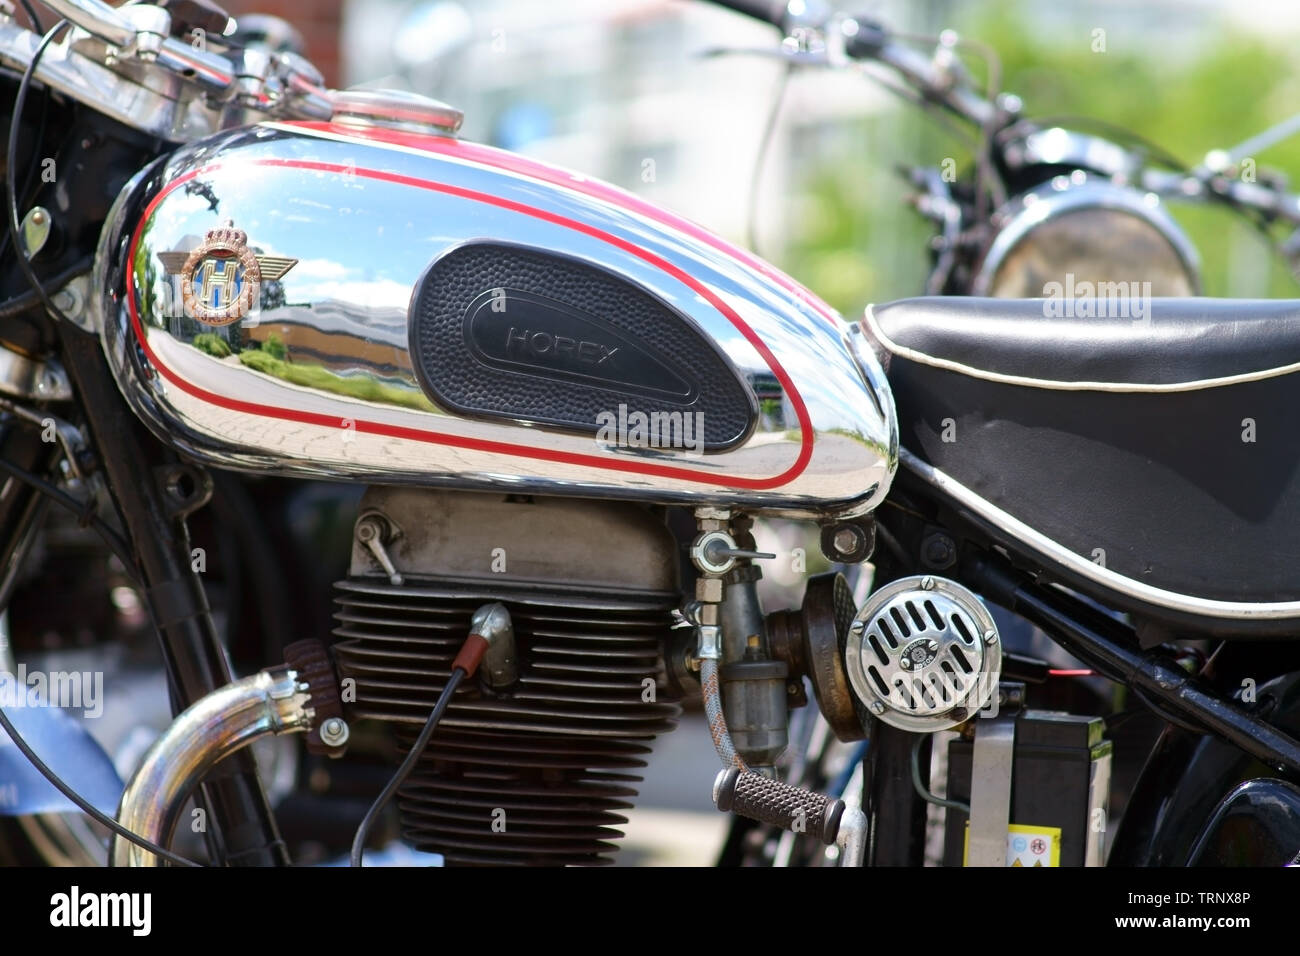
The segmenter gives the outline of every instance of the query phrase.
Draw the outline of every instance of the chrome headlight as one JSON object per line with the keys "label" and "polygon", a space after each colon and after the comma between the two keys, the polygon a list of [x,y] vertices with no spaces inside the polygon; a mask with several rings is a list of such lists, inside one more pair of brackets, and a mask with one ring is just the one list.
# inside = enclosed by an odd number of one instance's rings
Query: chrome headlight
{"label": "chrome headlight", "polygon": [[1199,259],[1193,245],[1155,195],[1077,174],[1062,176],[1014,198],[992,217],[998,231],[974,277],[972,293],[979,296],[1026,298],[1045,296],[1048,283],[1060,283],[1059,287],[1076,288],[1082,283],[1149,282],[1150,296],[1192,296],[1200,293]]}

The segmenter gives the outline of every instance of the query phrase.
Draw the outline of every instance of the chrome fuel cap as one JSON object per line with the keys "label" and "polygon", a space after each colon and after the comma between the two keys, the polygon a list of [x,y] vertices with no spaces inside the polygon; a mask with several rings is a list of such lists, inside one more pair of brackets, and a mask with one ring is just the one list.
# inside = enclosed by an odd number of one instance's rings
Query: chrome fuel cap
{"label": "chrome fuel cap", "polygon": [[455,137],[463,123],[463,112],[443,102],[411,92],[386,90],[350,90],[332,92],[331,99],[334,109],[333,122],[360,127],[377,127]]}

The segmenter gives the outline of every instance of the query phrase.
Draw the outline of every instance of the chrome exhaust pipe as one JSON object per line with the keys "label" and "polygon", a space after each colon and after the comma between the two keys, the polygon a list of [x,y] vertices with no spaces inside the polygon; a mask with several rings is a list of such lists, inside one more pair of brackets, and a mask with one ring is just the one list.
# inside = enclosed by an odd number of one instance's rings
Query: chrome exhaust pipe
{"label": "chrome exhaust pipe", "polygon": [[[124,791],[116,819],[126,830],[168,849],[184,800],[212,767],[232,753],[265,736],[309,731],[315,715],[308,686],[291,667],[270,668],[217,689],[192,705],[175,719],[167,731],[152,745]],[[115,834],[109,847],[112,866],[160,866],[160,857]]]}

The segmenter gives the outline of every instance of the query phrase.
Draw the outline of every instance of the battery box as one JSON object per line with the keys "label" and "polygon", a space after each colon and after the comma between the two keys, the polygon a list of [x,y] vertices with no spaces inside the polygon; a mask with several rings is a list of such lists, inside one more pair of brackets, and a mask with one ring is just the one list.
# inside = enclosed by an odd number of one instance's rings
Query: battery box
{"label": "battery box", "polygon": [[[1112,743],[1105,738],[1102,718],[1028,709],[1015,718],[1008,845],[1008,866],[1101,866],[1105,858]],[[948,751],[947,798],[969,804],[974,742],[963,737],[951,741]],[[968,815],[960,810],[946,810],[943,857],[945,866],[962,866],[966,855]]]}

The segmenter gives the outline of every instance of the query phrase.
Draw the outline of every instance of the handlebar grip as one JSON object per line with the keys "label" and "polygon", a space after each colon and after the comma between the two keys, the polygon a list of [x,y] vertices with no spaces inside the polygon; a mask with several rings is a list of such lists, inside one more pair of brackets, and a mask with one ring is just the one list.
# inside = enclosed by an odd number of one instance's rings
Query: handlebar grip
{"label": "handlebar grip", "polygon": [[844,38],[844,52],[848,57],[859,60],[874,59],[889,41],[888,32],[881,23],[858,16],[855,20],[857,27],[856,32]]}
{"label": "handlebar grip", "polygon": [[779,28],[783,27],[787,11],[787,0],[709,0],[714,4],[772,25]]}
{"label": "handlebar grip", "polygon": [[844,801],[778,781],[751,771],[742,771],[734,767],[719,773],[714,786],[714,801],[720,811],[728,811],[794,832],[810,834],[828,846],[835,842],[845,807]]}

